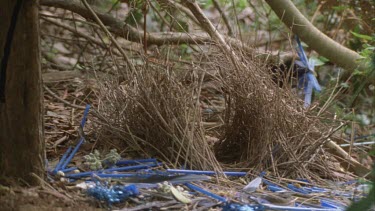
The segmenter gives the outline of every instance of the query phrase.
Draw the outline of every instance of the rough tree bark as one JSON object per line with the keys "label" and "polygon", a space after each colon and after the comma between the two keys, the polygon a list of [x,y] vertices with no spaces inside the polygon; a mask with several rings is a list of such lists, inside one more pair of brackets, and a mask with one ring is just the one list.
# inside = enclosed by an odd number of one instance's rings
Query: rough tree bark
{"label": "rough tree bark", "polygon": [[[43,130],[42,93],[42,86],[40,56],[38,7],[38,1],[29,1],[23,0],[15,24],[15,28],[11,45],[7,68],[6,67],[5,88],[5,102],[0,102],[0,174],[1,178],[17,180],[22,179],[23,181],[33,185],[38,184],[38,180],[30,174],[34,173],[42,178],[44,171],[44,165],[45,157],[44,153]],[[2,61],[6,52],[6,49],[4,53],[4,47],[9,40],[8,33],[12,20],[14,21],[13,13],[17,0],[1,0],[0,5],[0,57]]]}

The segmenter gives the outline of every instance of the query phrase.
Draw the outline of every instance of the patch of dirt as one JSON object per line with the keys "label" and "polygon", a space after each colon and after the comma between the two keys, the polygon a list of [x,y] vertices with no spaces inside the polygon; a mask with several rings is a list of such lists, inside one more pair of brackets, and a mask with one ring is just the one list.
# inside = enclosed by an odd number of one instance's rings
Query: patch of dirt
{"label": "patch of dirt", "polygon": [[75,196],[71,199],[60,193],[47,190],[40,187],[30,188],[8,188],[1,185],[0,192],[0,211],[6,211],[15,210],[24,211],[65,210],[95,211],[104,210],[106,209],[95,208],[95,204],[88,200],[83,200],[79,199],[77,200]]}

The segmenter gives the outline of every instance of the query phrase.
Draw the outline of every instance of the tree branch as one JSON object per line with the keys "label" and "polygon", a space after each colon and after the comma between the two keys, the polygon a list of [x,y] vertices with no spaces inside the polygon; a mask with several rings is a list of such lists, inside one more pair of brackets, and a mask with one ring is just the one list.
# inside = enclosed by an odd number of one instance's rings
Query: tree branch
{"label": "tree branch", "polygon": [[228,30],[228,34],[229,36],[233,36],[233,31],[230,24],[228,19],[224,11],[222,10],[220,5],[218,1],[216,0],[212,0],[212,2],[214,6],[218,11],[222,18]]}
{"label": "tree branch", "polygon": [[164,4],[174,8],[182,12],[189,17],[192,21],[198,25],[199,25],[199,22],[191,12],[187,8],[180,4],[176,1],[170,0],[158,0],[159,4],[162,5]]}
{"label": "tree branch", "polygon": [[[205,34],[201,34],[189,35],[185,33],[171,33],[167,32],[165,33],[157,33],[147,34],[147,42],[150,44],[162,45],[167,44],[179,44],[183,43],[188,44],[201,44],[206,43],[211,41],[209,37]],[[108,27],[111,32],[128,40],[133,42],[142,43],[143,31],[136,29],[117,19],[108,14],[106,14],[95,11],[100,20]],[[40,0],[41,5],[59,8],[69,10],[80,15],[85,18],[92,20],[92,14],[82,5],[78,2],[73,0],[72,1],[58,0]]]}
{"label": "tree branch", "polygon": [[[193,34],[189,33],[169,32],[162,32],[158,33],[147,33],[147,42],[149,45],[156,44],[154,45],[175,44],[203,44],[212,43],[212,38],[205,33],[199,33]],[[143,41],[143,31],[136,29],[117,19],[108,14],[106,14],[95,11],[96,14],[103,23],[103,24],[107,26],[109,31],[123,38],[133,42],[142,43]],[[68,1],[62,0],[41,0],[40,3],[41,5],[59,8],[69,10],[80,15],[85,18],[92,20],[92,14],[85,7],[75,0]],[[231,45],[243,49],[248,52],[253,52],[253,50],[250,46],[246,46],[245,44],[238,40],[230,37],[225,37],[226,41]]]}
{"label": "tree branch", "polygon": [[210,20],[206,17],[196,1],[187,0],[184,3],[190,10],[194,15],[196,18],[200,23],[202,28],[216,41],[220,44],[219,46],[225,54],[229,55],[233,63],[238,70],[240,68],[241,63],[239,58],[230,46],[229,46],[224,38],[217,30],[213,25]]}
{"label": "tree branch", "polygon": [[296,34],[307,44],[313,49],[320,54],[339,66],[352,71],[359,67],[360,68],[365,68],[360,65],[357,60],[361,58],[359,54],[347,48],[336,42],[320,31],[305,18],[290,0],[266,0],[266,1],[277,15],[284,23],[288,27]]}
{"label": "tree branch", "polygon": [[85,5],[86,9],[88,9],[95,20],[99,25],[105,32],[112,42],[117,48],[124,58],[128,66],[128,67],[132,73],[135,73],[136,70],[133,64],[130,60],[129,58],[116,40],[108,30],[102,22],[95,12],[90,6],[87,2],[86,0],[82,0],[83,4]]}

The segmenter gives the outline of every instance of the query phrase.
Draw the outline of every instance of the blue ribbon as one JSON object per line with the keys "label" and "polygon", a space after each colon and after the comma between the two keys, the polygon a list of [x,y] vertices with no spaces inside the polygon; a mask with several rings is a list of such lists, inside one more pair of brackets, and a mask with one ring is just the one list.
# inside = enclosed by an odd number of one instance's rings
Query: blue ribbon
{"label": "blue ribbon", "polygon": [[298,46],[297,47],[297,53],[300,59],[300,62],[298,59],[295,63],[299,66],[306,69],[306,71],[300,76],[298,76],[298,88],[302,89],[303,87],[305,97],[304,98],[304,107],[307,107],[311,105],[311,102],[313,90],[320,92],[321,88],[314,74],[314,65],[315,67],[314,61],[310,60],[311,61],[308,60],[300,41],[300,40],[297,35],[295,38]]}

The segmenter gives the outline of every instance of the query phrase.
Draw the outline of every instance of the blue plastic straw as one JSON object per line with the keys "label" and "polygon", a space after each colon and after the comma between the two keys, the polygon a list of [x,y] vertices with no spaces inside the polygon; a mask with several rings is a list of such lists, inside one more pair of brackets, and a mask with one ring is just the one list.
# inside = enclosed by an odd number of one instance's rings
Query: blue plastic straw
{"label": "blue plastic straw", "polygon": [[96,174],[96,175],[103,178],[117,178],[132,177],[148,177],[151,175],[141,175],[132,173],[124,174],[111,174],[100,173]]}
{"label": "blue plastic straw", "polygon": [[332,200],[326,199],[322,199],[320,200],[321,202],[321,206],[327,208],[334,208],[344,210],[347,208],[342,204],[338,202]]}
{"label": "blue plastic straw", "polygon": [[268,190],[272,191],[273,192],[285,192],[286,190],[276,185],[267,185]]}
{"label": "blue plastic straw", "polygon": [[[206,171],[194,170],[190,170],[172,169],[167,169],[167,172],[171,173],[188,174],[208,175],[217,175],[217,172],[213,171]],[[223,174],[227,176],[245,176],[248,174],[245,172],[230,172],[224,171]]]}
{"label": "blue plastic straw", "polygon": [[328,190],[324,188],[314,187],[309,188],[311,187],[302,187],[303,190],[312,192],[313,193],[324,193],[328,192]]}
{"label": "blue plastic straw", "polygon": [[68,156],[72,149],[72,147],[69,147],[66,152],[65,152],[60,160],[53,171],[53,175],[54,174],[58,173],[56,172],[59,171],[62,165],[65,161],[66,157]]}
{"label": "blue plastic straw", "polygon": [[70,168],[59,170],[60,171],[64,173],[70,172],[75,170],[79,168],[76,167],[72,167]]}
{"label": "blue plastic straw", "polygon": [[293,184],[288,184],[287,187],[288,188],[293,191],[296,192],[304,194],[309,194],[310,192],[311,191],[304,190],[300,188],[295,187]]}
{"label": "blue plastic straw", "polygon": [[225,198],[220,196],[203,189],[197,186],[193,185],[189,183],[185,183],[185,187],[186,186],[191,189],[206,195],[214,199],[222,202],[226,202],[228,200]]}
{"label": "blue plastic straw", "polygon": [[317,92],[321,92],[321,88],[313,72],[314,70],[314,62],[312,61],[309,62],[303,48],[299,38],[298,39],[298,36],[295,37],[297,44],[297,53],[301,61],[302,62],[296,61],[297,65],[304,67],[308,69],[307,72],[300,76],[298,76],[299,78],[298,87],[300,88],[304,88],[305,99],[304,100],[304,105],[305,107],[309,107],[311,103],[312,93],[314,88]]}
{"label": "blue plastic straw", "polygon": [[84,140],[82,137],[79,142],[73,150],[71,154],[69,156],[65,161],[61,167],[60,169],[65,169],[66,167],[70,162],[79,149],[82,144],[83,144]]}
{"label": "blue plastic straw", "polygon": [[[66,167],[70,162],[79,149],[81,145],[82,145],[84,141],[84,137],[81,137],[79,142],[76,146],[72,152],[66,160],[61,167],[61,169],[65,169]],[[90,105],[88,104],[87,103],[84,113],[80,126],[82,130],[86,122],[88,113],[90,108]]]}
{"label": "blue plastic straw", "polygon": [[86,122],[88,113],[91,106],[88,104],[87,104],[85,109],[83,117],[81,121],[81,124],[80,125],[82,129],[83,129]]}
{"label": "blue plastic straw", "polygon": [[117,166],[124,165],[136,164],[143,163],[153,162],[157,162],[157,160],[153,158],[149,158],[151,159],[144,159],[128,160],[121,160],[116,163]]}
{"label": "blue plastic straw", "polygon": [[74,178],[77,179],[82,177],[86,177],[94,175],[94,174],[100,177],[107,178],[111,178],[111,177],[115,178],[132,177],[137,177],[146,178],[154,175],[156,174],[147,174],[129,173],[125,173],[117,174],[97,172],[82,172],[84,173],[69,174],[64,177],[70,178]]}
{"label": "blue plastic straw", "polygon": [[120,167],[106,169],[102,170],[106,172],[117,171],[126,171],[131,170],[146,169],[152,167],[154,167],[162,165],[162,163],[152,163],[150,164],[144,164],[132,166]]}
{"label": "blue plastic straw", "polygon": [[65,177],[69,178],[73,178],[78,179],[76,178],[86,177],[90,176],[94,174],[96,174],[99,172],[89,171],[91,172],[86,172],[71,174],[65,175]]}
{"label": "blue plastic straw", "polygon": [[360,146],[367,145],[371,145],[375,144],[375,141],[369,141],[367,142],[359,142],[351,144],[347,143],[349,144],[344,144],[338,145],[342,147],[347,147],[352,145],[353,146]]}
{"label": "blue plastic straw", "polygon": [[[81,172],[83,173],[72,174],[66,175],[66,177],[71,178],[77,178],[90,176],[93,174],[100,174],[105,172],[120,171],[127,171],[131,170],[144,169],[161,165],[161,163],[156,163],[158,164],[154,164],[144,165],[146,164],[133,166],[123,167],[113,168],[109,169],[105,169],[101,171]],[[139,174],[133,174],[136,175],[141,175]]]}
{"label": "blue plastic straw", "polygon": [[284,206],[269,204],[260,204],[263,205],[266,209],[267,210],[276,210],[293,211],[343,211],[342,209],[326,208],[322,208],[304,207],[300,207]]}

